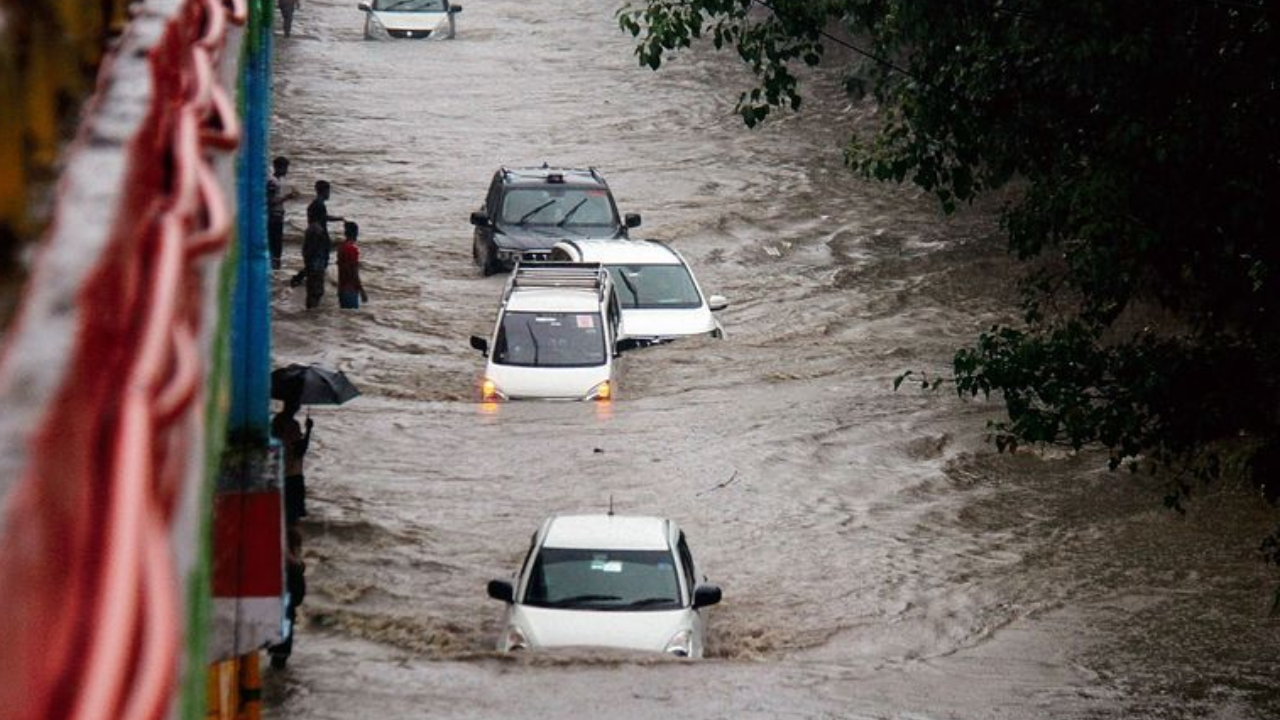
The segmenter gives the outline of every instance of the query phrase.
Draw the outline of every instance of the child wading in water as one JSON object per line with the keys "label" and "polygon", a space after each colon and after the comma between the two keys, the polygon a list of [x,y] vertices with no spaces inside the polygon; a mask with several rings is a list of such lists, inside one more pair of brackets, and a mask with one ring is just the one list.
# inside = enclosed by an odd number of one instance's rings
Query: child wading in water
{"label": "child wading in water", "polygon": [[338,294],[339,304],[342,309],[358,309],[362,301],[368,303],[368,297],[363,287],[359,272],[359,252],[357,241],[359,229],[357,223],[347,220],[344,224],[344,240],[337,249],[338,280]]}

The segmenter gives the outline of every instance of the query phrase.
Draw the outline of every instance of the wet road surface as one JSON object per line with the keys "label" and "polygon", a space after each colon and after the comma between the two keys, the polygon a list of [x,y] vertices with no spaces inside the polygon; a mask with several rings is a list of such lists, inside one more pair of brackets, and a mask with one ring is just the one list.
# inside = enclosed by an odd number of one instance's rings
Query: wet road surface
{"label": "wet road surface", "polygon": [[[306,523],[309,590],[292,664],[267,680],[271,716],[293,718],[685,717],[700,718],[1280,718],[1280,622],[1266,615],[1275,578],[1254,552],[1275,518],[1247,493],[1228,488],[1201,499],[1186,518],[1163,511],[1161,482],[1108,473],[1098,455],[1042,452],[997,457],[981,436],[996,405],[891,388],[902,369],[945,370],[951,351],[1006,313],[1014,280],[990,206],[942,219],[933,201],[911,189],[865,184],[841,168],[841,147],[850,130],[874,122],[873,107],[840,98],[836,74],[813,77],[805,110],[750,132],[731,111],[747,81],[730,57],[691,52],[656,74],[638,67],[608,3],[592,0],[476,0],[465,4],[453,42],[365,42],[355,1],[310,0],[297,14],[293,38],[278,37],[273,154],[288,154],[299,189],[322,177],[335,185],[329,212],[359,220],[369,304],[358,313],[339,313],[331,284],[323,310],[307,312],[280,272],[274,301],[277,362],[318,361],[345,369],[366,394],[340,409],[319,408],[308,468],[311,514]],[[600,168],[624,211],[644,214],[637,236],[668,240],[688,258],[707,292],[729,296],[725,340],[690,341],[626,354],[619,399],[611,404],[520,403],[486,409],[474,400],[482,361],[466,337],[490,332],[504,276],[481,278],[471,263],[469,213],[478,207],[495,168],[544,162]],[[514,571],[538,522],[556,511],[604,511],[611,495],[620,512],[667,515],[678,521],[725,602],[711,610],[710,658],[698,664],[591,652],[512,659],[494,655],[501,608],[484,596],[485,581]],[[305,202],[292,206],[285,271],[296,270]]]}

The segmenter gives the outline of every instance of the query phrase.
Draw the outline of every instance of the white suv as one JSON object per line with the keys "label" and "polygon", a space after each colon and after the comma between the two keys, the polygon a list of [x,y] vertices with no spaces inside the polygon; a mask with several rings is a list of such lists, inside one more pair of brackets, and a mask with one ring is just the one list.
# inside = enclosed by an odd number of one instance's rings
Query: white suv
{"label": "white suv", "polygon": [[498,649],[503,652],[559,647],[585,646],[663,652],[679,657],[703,657],[706,608],[721,601],[721,590],[698,574],[684,534],[673,521],[659,517],[607,515],[558,515],[545,521],[532,540],[522,568],[514,582],[493,579],[488,586],[489,596],[507,603]]}
{"label": "white suv", "polygon": [[724,330],[712,313],[728,306],[728,300],[719,295],[705,296],[684,259],[678,252],[661,242],[619,239],[593,240],[565,240],[552,247],[552,260],[601,263],[611,272],[619,298],[622,315],[621,335],[633,345],[687,336],[708,334],[720,338]]}
{"label": "white suv", "polygon": [[486,402],[525,398],[608,400],[614,396],[614,361],[620,350],[617,343],[620,313],[610,274],[597,263],[519,263],[506,284],[491,341],[472,335],[471,346],[483,352],[488,360],[481,386],[481,400]]}

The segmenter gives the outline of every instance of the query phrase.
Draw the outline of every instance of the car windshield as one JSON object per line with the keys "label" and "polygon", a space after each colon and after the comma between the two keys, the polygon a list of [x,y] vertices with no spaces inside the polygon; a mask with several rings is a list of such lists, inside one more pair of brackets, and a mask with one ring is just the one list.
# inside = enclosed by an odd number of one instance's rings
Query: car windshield
{"label": "car windshield", "polygon": [[580,188],[550,185],[537,187],[510,189],[503,198],[500,219],[503,223],[521,225],[584,226],[618,225],[615,212],[606,190],[593,188]]}
{"label": "car windshield", "polygon": [[392,12],[445,12],[445,0],[374,0],[373,10]]}
{"label": "car windshield", "polygon": [[607,361],[600,313],[596,312],[570,313],[544,312],[506,312],[496,338],[493,360],[496,364],[544,367],[578,367],[599,366]]}
{"label": "car windshield", "polygon": [[524,603],[540,607],[606,610],[668,610],[681,607],[679,582],[672,554],[668,551],[566,549],[561,548],[543,548],[536,559],[529,576]]}
{"label": "car windshield", "polygon": [[613,276],[617,293],[621,306],[625,309],[649,309],[664,308],[668,309],[695,308],[702,306],[702,300],[691,276],[685,265],[615,265],[608,268]]}

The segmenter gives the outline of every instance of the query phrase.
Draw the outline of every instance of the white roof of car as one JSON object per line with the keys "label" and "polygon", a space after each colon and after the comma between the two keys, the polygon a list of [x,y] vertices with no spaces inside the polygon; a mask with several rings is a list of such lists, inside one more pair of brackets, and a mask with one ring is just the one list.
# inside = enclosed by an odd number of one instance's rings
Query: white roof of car
{"label": "white roof of car", "polygon": [[600,514],[596,515],[575,515],[557,516],[551,519],[543,544],[544,547],[581,549],[646,550],[669,550],[668,533],[669,521],[664,518],[648,516],[624,516]]}
{"label": "white roof of car", "polygon": [[529,289],[518,289],[511,294],[507,302],[507,310],[519,312],[599,312],[601,301],[596,291],[583,289],[543,288],[531,288]]}
{"label": "white roof of car", "polygon": [[596,262],[608,265],[621,264],[665,264],[674,265],[682,263],[680,258],[669,248],[659,243],[640,240],[614,239],[587,239],[564,242],[578,248],[583,262]]}

